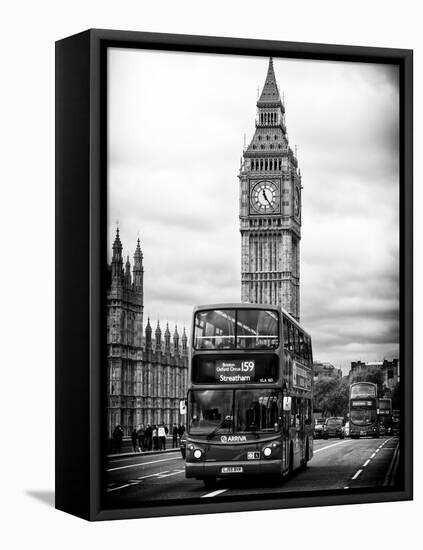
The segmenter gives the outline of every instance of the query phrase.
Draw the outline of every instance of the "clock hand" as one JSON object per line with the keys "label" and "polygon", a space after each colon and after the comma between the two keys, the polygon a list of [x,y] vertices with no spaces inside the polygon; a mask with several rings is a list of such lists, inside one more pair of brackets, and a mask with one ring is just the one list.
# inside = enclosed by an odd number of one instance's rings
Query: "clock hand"
{"label": "clock hand", "polygon": [[272,205],[269,200],[265,192],[265,189],[263,189],[263,194],[264,198],[268,203],[271,208],[272,206]]}

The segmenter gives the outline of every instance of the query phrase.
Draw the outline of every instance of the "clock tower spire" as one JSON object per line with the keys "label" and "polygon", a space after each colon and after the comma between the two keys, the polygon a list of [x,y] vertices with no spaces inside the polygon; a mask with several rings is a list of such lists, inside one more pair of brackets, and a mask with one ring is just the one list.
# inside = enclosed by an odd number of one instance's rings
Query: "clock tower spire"
{"label": "clock tower spire", "polygon": [[241,298],[243,302],[280,305],[295,318],[299,320],[300,312],[299,284],[300,280],[299,264],[301,231],[301,178],[296,157],[289,145],[285,119],[285,107],[280,95],[275,76],[272,57],[270,58],[265,82],[257,103],[257,112],[254,135],[249,145],[244,151],[239,175],[240,189],[241,274]]}

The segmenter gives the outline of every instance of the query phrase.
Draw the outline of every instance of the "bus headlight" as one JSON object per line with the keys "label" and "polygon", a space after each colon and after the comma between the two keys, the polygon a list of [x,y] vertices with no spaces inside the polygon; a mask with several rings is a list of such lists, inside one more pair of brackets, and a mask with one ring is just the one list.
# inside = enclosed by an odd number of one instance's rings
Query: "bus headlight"
{"label": "bus headlight", "polygon": [[263,454],[266,458],[270,457],[272,453],[272,449],[269,447],[265,447],[263,450]]}
{"label": "bus headlight", "polygon": [[199,460],[202,456],[202,454],[203,454],[201,450],[197,448],[197,449],[194,450],[193,455],[195,459]]}

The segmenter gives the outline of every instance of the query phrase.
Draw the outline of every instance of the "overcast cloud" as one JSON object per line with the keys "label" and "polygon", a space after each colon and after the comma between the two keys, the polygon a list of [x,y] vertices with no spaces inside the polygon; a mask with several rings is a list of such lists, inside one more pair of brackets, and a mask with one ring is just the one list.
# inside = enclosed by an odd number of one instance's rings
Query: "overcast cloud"
{"label": "overcast cloud", "polygon": [[[109,250],[118,220],[125,254],[133,255],[138,233],[144,255],[145,283],[145,316],[189,327],[192,307],[197,304],[240,300],[240,241],[238,211],[238,173],[245,132],[247,143],[253,137],[257,88],[264,84],[269,59],[260,57],[225,56],[113,49],[109,50]],[[351,360],[373,360],[398,356],[399,328],[399,250],[398,73],[395,67],[383,65],[275,59],[274,66],[280,90],[285,94],[287,126],[291,147],[297,146],[303,185],[303,219],[301,249],[301,321],[313,336],[314,358],[332,363],[348,372]]]}

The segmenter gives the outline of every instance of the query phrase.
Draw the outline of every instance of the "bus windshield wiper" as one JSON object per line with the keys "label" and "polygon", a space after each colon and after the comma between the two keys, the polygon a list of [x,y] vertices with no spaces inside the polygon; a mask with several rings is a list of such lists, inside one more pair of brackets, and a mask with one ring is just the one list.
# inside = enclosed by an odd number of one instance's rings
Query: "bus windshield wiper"
{"label": "bus windshield wiper", "polygon": [[207,434],[207,439],[211,439],[218,431],[222,426],[222,424],[221,424],[217,426],[212,430],[212,431]]}

